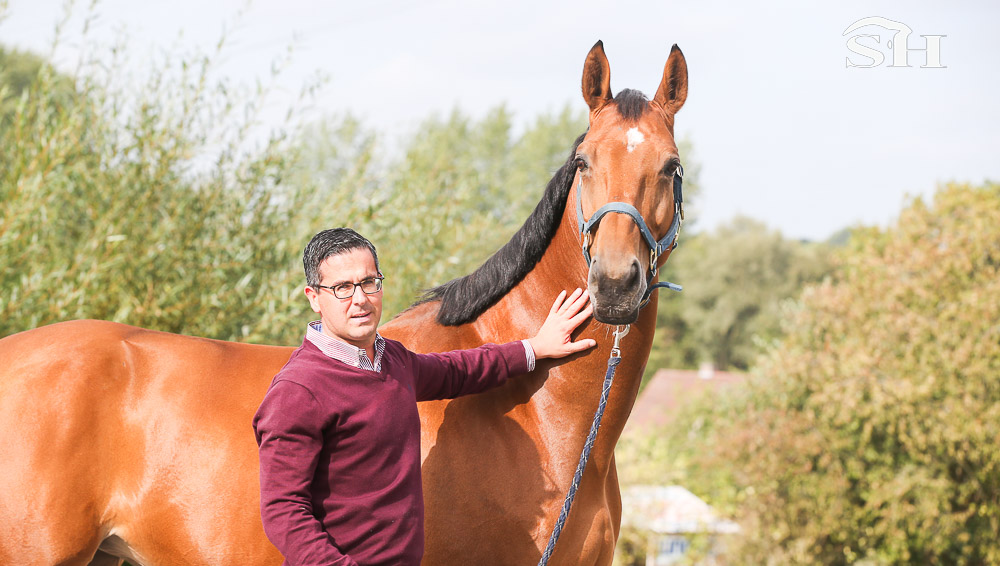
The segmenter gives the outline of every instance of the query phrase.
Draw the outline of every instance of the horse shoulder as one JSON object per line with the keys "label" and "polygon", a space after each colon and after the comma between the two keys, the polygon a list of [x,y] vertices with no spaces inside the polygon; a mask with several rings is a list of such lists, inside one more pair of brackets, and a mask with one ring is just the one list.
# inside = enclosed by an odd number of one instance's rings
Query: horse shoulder
{"label": "horse shoulder", "polygon": [[420,353],[451,351],[451,350],[472,348],[482,344],[481,338],[473,325],[449,326],[441,325],[436,319],[439,302],[433,301],[416,305],[402,312],[379,330],[380,334],[387,338],[399,341],[409,350]]}

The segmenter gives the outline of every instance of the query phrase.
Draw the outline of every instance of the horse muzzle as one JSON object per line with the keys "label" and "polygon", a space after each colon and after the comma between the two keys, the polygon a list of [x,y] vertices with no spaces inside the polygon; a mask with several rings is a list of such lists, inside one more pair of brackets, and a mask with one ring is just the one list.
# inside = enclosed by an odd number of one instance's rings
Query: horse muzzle
{"label": "horse muzzle", "polygon": [[646,290],[646,280],[640,262],[634,258],[629,262],[620,263],[613,268],[605,262],[595,257],[592,262],[588,278],[588,289],[594,309],[594,318],[599,322],[616,325],[631,324],[637,320],[642,298]]}

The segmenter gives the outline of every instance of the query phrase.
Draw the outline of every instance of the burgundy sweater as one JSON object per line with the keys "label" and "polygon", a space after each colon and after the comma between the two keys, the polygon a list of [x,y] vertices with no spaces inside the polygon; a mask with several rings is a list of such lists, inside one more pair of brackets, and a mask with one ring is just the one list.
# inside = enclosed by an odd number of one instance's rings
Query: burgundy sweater
{"label": "burgundy sweater", "polygon": [[262,521],[267,536],[285,557],[285,564],[299,566],[326,565],[419,565],[424,551],[423,506],[420,466],[420,425],[416,401],[452,398],[486,390],[528,370],[525,349],[520,342],[438,354],[416,354],[405,349],[399,342],[387,339],[380,372],[358,369],[329,358],[307,339],[275,377],[252,422],[259,447]]}

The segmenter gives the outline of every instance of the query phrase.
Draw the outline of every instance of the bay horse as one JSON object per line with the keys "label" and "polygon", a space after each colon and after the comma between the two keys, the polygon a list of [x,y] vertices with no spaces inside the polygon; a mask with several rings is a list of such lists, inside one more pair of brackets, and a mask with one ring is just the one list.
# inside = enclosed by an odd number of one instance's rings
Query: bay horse
{"label": "bay horse", "polygon": [[[588,131],[575,141],[570,157],[550,181],[539,204],[509,242],[472,273],[437,288],[382,328],[381,333],[423,353],[531,337],[543,321],[553,298],[560,290],[587,286],[595,312],[577,334],[598,339],[599,347],[561,360],[543,360],[534,371],[485,394],[420,405],[427,565],[532,564],[538,561],[555,522],[598,401],[614,325],[631,324],[618,373],[577,497],[550,564],[610,565],[619,528],[621,508],[613,450],[632,407],[653,338],[656,304],[639,305],[673,246],[653,255],[629,214],[608,214],[581,236],[575,213],[579,194],[582,216],[590,217],[605,203],[616,201],[634,206],[658,238],[676,225],[672,180],[680,161],[673,133],[674,116],[687,99],[687,66],[681,51],[674,45],[653,100],[632,89],[611,96],[609,64],[599,41],[587,55],[582,80],[583,96],[590,110]],[[111,565],[125,560],[138,565],[277,565],[283,560],[266,538],[260,522],[257,449],[249,423],[272,378],[289,357],[292,348],[233,343],[162,333],[104,321],[70,321],[30,330],[0,339],[0,564]]]}

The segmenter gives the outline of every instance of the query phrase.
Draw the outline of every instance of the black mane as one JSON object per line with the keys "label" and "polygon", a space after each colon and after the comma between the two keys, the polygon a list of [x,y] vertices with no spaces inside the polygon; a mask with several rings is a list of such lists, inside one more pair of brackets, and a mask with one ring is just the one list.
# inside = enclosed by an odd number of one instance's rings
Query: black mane
{"label": "black mane", "polygon": [[524,223],[508,242],[471,273],[428,290],[415,305],[437,300],[441,301],[437,316],[438,322],[444,325],[455,326],[473,321],[508,292],[530,272],[542,257],[559,225],[576,170],[574,160],[577,148],[585,134],[577,138],[567,159],[549,182],[540,201]]}
{"label": "black mane", "polygon": [[615,96],[614,101],[621,116],[625,119],[633,122],[639,120],[649,107],[649,101],[642,92],[632,89],[624,89]]}

